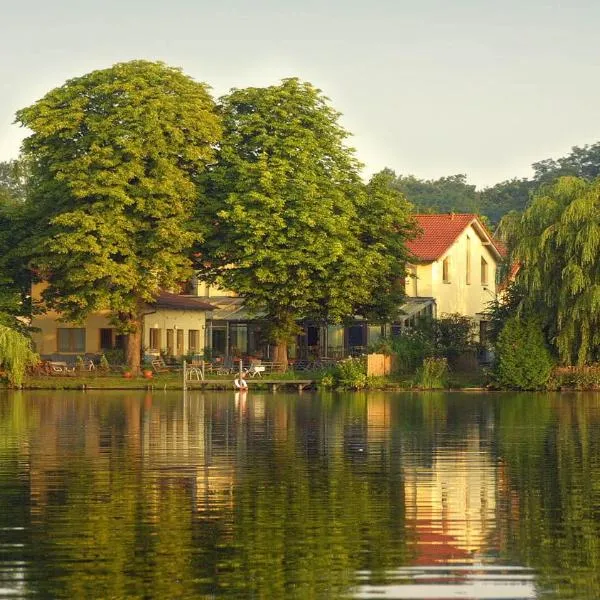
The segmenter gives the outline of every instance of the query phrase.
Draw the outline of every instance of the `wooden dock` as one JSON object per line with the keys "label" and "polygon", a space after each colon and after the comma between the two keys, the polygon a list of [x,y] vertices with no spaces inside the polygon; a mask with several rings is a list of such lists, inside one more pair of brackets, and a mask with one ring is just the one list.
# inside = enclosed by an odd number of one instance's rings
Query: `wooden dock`
{"label": "wooden dock", "polygon": [[[309,379],[284,379],[262,378],[251,378],[246,381],[249,388],[266,387],[272,392],[276,392],[279,388],[294,387],[300,392],[308,388],[316,387],[316,381]],[[240,391],[234,388],[233,379],[189,379],[185,382],[187,390],[196,389],[232,389]]]}

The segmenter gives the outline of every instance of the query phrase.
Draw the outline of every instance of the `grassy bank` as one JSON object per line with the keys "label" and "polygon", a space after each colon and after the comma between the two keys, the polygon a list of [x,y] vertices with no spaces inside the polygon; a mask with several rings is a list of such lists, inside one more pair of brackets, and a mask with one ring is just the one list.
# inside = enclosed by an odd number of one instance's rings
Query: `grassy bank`
{"label": "grassy bank", "polygon": [[[85,372],[67,375],[27,375],[24,379],[22,389],[70,390],[95,389],[182,389],[183,385],[181,372],[155,374],[152,378],[148,379],[142,376],[127,378],[121,373],[104,374]],[[409,390],[419,389],[415,376],[394,374],[389,376],[367,378],[365,389],[396,390]],[[261,389],[261,381],[276,380],[284,381],[291,380],[313,380],[320,386],[322,378],[325,388],[331,381],[323,371],[289,371],[285,373],[269,373],[260,378],[250,379],[252,387]],[[453,372],[447,383],[447,389],[457,389],[485,387],[487,380],[484,372],[480,370],[467,372]],[[235,375],[210,375],[206,377],[206,389],[212,388],[219,389],[232,389]],[[7,382],[0,382],[0,386],[7,387]],[[198,387],[193,380],[190,387]]]}

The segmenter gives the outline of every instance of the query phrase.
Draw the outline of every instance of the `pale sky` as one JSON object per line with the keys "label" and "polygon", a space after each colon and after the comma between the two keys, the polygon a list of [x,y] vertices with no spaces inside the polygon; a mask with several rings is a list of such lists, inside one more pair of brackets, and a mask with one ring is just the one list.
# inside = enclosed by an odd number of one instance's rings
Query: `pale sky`
{"label": "pale sky", "polygon": [[294,75],[321,88],[342,115],[342,125],[354,134],[351,141],[368,175],[387,166],[400,173],[429,179],[464,172],[479,188],[516,176],[529,176],[531,162],[567,154],[572,146],[600,142],[600,0],[319,0],[18,0],[0,0],[0,161],[16,157],[25,131],[13,124],[15,111],[34,102],[69,78],[133,58],[161,60],[212,86],[215,98],[235,87],[271,85]]}

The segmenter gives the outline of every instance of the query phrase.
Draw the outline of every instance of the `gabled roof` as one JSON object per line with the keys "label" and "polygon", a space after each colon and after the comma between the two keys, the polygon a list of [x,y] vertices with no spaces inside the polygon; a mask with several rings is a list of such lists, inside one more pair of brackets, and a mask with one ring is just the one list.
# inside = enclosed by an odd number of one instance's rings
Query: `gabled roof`
{"label": "gabled roof", "polygon": [[423,232],[407,243],[407,247],[417,261],[428,262],[438,260],[450,247],[464,230],[472,225],[480,238],[495,256],[498,261],[502,258],[503,252],[494,240],[491,234],[475,214],[419,214],[414,216],[418,226]]}
{"label": "gabled roof", "polygon": [[185,310],[193,310],[210,311],[215,310],[216,307],[195,297],[190,295],[182,295],[165,292],[161,292],[154,303],[157,308],[163,308]]}

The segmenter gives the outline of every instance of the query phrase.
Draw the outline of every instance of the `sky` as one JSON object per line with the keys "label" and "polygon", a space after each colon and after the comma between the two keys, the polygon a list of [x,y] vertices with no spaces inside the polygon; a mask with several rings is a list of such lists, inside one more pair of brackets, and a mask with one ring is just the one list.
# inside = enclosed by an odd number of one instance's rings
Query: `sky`
{"label": "sky", "polygon": [[15,158],[27,131],[14,124],[15,111],[31,104],[67,79],[132,59],[160,60],[211,86],[216,98],[235,88],[273,85],[292,75],[317,85],[341,114],[341,124],[352,133],[351,143],[364,166],[365,177],[385,167],[427,179],[462,173],[480,188],[511,178],[531,176],[531,162],[567,155],[572,147],[600,142],[600,1],[596,0],[366,0],[43,0],[0,1],[0,161]]}

